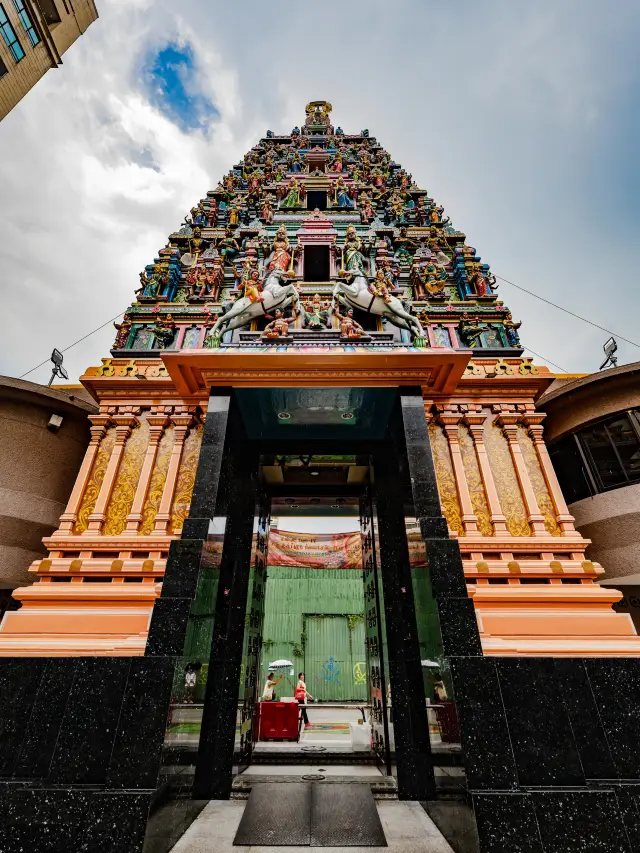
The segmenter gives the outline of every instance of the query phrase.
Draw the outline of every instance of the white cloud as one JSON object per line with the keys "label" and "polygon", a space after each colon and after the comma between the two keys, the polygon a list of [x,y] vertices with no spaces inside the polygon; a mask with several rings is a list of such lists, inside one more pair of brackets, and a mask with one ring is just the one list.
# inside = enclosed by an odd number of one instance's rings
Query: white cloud
{"label": "white cloud", "polygon": [[[320,14],[315,6],[245,2],[241,7],[190,0],[178,8],[167,0],[98,0],[101,17],[68,53],[60,70],[50,73],[0,125],[2,200],[0,226],[4,342],[0,371],[17,376],[48,356],[53,346],[64,347],[129,305],[141,268],[151,260],[187,211],[269,127],[287,131],[302,120],[305,102],[321,97],[333,101],[335,121],[349,131],[368,127],[439,201],[496,272],[634,340],[638,300],[632,275],[633,235],[638,236],[639,214],[623,202],[628,178],[639,174],[635,161],[616,162],[610,155],[612,126],[620,135],[634,130],[626,121],[639,82],[633,37],[640,15],[632,0],[618,0],[615,17],[596,0],[517,3],[500,0],[437,5],[420,1],[327,3]],[[195,52],[200,90],[217,105],[221,116],[210,132],[184,133],[148,102],[137,75],[146,51],[176,41],[190,44]],[[606,335],[503,284],[500,294],[523,322],[522,339],[545,356],[572,371],[595,369]],[[114,334],[109,326],[67,353],[66,362],[73,377],[108,353]],[[623,344],[622,359],[638,360],[638,350]],[[27,378],[47,382],[47,366]]]}

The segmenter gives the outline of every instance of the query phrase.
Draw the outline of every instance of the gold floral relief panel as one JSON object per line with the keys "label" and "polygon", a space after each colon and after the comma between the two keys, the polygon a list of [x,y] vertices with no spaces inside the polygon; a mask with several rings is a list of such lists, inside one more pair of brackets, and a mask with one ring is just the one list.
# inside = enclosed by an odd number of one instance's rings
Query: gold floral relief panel
{"label": "gold floral relief panel", "polygon": [[493,536],[494,532],[488,503],[476,453],[474,440],[466,426],[458,425],[458,436],[465,473],[472,504],[480,532],[486,536]]}
{"label": "gold floral relief panel", "polygon": [[176,483],[173,503],[171,511],[170,528],[171,533],[181,533],[184,521],[188,516],[197,467],[199,459],[204,426],[200,424],[191,429],[185,441],[180,468]]}
{"label": "gold floral relief panel", "polygon": [[162,499],[168,469],[174,442],[174,425],[169,425],[165,430],[159,445],[155,463],[142,512],[142,518],[139,531],[143,535],[149,535],[154,530],[155,521]]}
{"label": "gold floral relief panel", "polygon": [[93,512],[106,470],[116,439],[116,428],[111,426],[106,432],[100,443],[93,465],[89,479],[82,498],[73,532],[77,534],[84,532],[87,528],[89,515]]}
{"label": "gold floral relief panel", "polygon": [[464,532],[456,482],[447,438],[441,425],[431,422],[429,426],[429,431],[438,489],[442,511],[450,528],[457,532],[459,536],[463,536]]}
{"label": "gold floral relief panel", "polygon": [[554,504],[548,489],[535,447],[534,443],[524,426],[518,425],[518,438],[529,476],[537,502],[544,519],[545,529],[552,535],[563,535],[557,520]]}
{"label": "gold floral relief panel", "polygon": [[514,465],[509,448],[507,439],[498,425],[493,421],[485,424],[484,433],[484,438],[494,480],[509,532],[514,536],[531,536],[532,534]]}
{"label": "gold floral relief panel", "polygon": [[134,427],[125,445],[112,493],[106,509],[106,519],[103,530],[104,535],[117,535],[123,532],[126,526],[126,518],[131,510],[141,471],[149,441],[149,426],[146,418],[142,415],[138,425]]}

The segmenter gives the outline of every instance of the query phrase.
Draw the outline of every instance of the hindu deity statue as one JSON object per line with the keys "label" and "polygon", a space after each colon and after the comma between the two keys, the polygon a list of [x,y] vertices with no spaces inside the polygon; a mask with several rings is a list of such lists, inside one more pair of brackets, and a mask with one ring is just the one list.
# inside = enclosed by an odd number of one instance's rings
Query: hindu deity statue
{"label": "hindu deity statue", "polygon": [[303,303],[304,310],[305,324],[307,328],[314,331],[318,331],[326,328],[328,315],[328,304],[322,300],[321,296],[316,293],[310,303],[308,300]]}
{"label": "hindu deity statue", "polygon": [[342,338],[351,339],[356,339],[362,337],[365,333],[363,328],[353,317],[353,309],[348,309],[346,315],[341,315],[337,309],[335,309],[334,314],[340,323],[340,333]]}
{"label": "hindu deity statue", "polygon": [[300,156],[298,150],[294,150],[287,155],[287,159],[288,169],[291,172],[298,173],[302,172],[303,168],[303,163]]}
{"label": "hindu deity statue", "polygon": [[208,210],[208,221],[209,227],[215,227],[216,224],[218,211],[217,206],[217,200],[214,198],[210,198],[208,202],[209,205]]}
{"label": "hindu deity statue", "polygon": [[335,156],[334,160],[330,167],[329,167],[328,171],[334,173],[343,173],[343,159],[342,155],[339,151]]}
{"label": "hindu deity statue", "polygon": [[275,312],[275,319],[267,325],[261,335],[261,339],[275,339],[288,336],[289,322],[284,316],[282,310],[278,308]]}
{"label": "hindu deity statue", "polygon": [[346,231],[344,244],[342,253],[343,269],[348,273],[358,273],[364,276],[364,256],[362,252],[363,247],[363,243],[361,239],[358,235],[354,226],[350,224]]}
{"label": "hindu deity statue", "polygon": [[117,331],[116,339],[114,345],[114,349],[122,349],[126,348],[132,326],[131,320],[128,314],[124,314],[122,324],[114,323],[114,326]]}
{"label": "hindu deity statue", "polygon": [[344,178],[341,174],[333,185],[333,204],[335,207],[354,208],[354,202]]}
{"label": "hindu deity statue", "polygon": [[413,258],[413,252],[418,248],[420,244],[409,237],[407,227],[400,227],[399,235],[395,237],[393,241],[394,249],[394,260],[401,265],[409,265]]}
{"label": "hindu deity statue", "polygon": [[230,204],[228,211],[228,225],[234,228],[239,224],[240,210],[236,202],[232,201]]}
{"label": "hindu deity statue", "polygon": [[224,260],[224,262],[233,265],[233,260],[237,257],[240,252],[240,247],[234,235],[234,229],[230,227],[226,229],[225,236],[219,239],[217,246],[219,254]]}
{"label": "hindu deity statue", "polygon": [[514,322],[511,312],[507,312],[504,319],[503,324],[507,340],[510,346],[515,347],[520,347],[520,342],[518,331],[522,324],[521,322]]}
{"label": "hindu deity statue", "polygon": [[419,299],[431,296],[445,296],[444,289],[448,279],[446,272],[435,264],[432,260],[428,260],[427,262],[412,266],[411,274],[410,278],[414,289],[414,297]]}
{"label": "hindu deity statue", "polygon": [[304,187],[293,178],[291,178],[288,183],[286,189],[286,194],[280,204],[280,208],[294,208],[302,206],[302,200],[304,196]]}
{"label": "hindu deity statue", "polygon": [[418,197],[416,208],[415,207],[416,220],[419,225],[423,227],[429,223],[429,211],[426,205],[426,197],[423,195]]}
{"label": "hindu deity statue", "polygon": [[388,281],[383,268],[379,266],[374,279],[369,285],[369,291],[376,296],[383,298],[386,304],[391,303],[391,295],[388,288]]}
{"label": "hindu deity statue", "polygon": [[155,336],[157,349],[166,349],[173,343],[175,335],[176,326],[171,314],[167,314],[165,318],[157,317],[153,328],[153,332]]}
{"label": "hindu deity statue", "polygon": [[209,296],[214,301],[218,301],[219,297],[220,289],[224,281],[224,260],[219,256],[213,259],[212,267],[205,267],[205,272],[198,282],[200,289],[196,294],[199,297]]}
{"label": "hindu deity statue", "polygon": [[252,303],[265,301],[262,295],[262,286],[259,279],[259,274],[258,270],[254,268],[241,278],[239,286],[239,295],[247,297]]}
{"label": "hindu deity statue", "polygon": [[372,201],[367,193],[363,192],[359,197],[359,208],[362,224],[369,224],[375,216],[375,212]]}
{"label": "hindu deity statue", "polygon": [[484,330],[483,326],[480,322],[479,317],[470,317],[466,312],[460,320],[458,326],[458,335],[463,344],[471,348],[475,348],[480,341],[480,337]]}
{"label": "hindu deity statue", "polygon": [[292,272],[293,262],[293,250],[288,239],[286,227],[282,224],[278,229],[274,237],[272,247],[272,252],[267,267],[268,271],[278,269],[286,274]]}
{"label": "hindu deity statue", "polygon": [[274,203],[275,197],[269,192],[262,201],[261,208],[261,213],[260,217],[266,224],[270,224],[273,220],[274,214]]}
{"label": "hindu deity statue", "polygon": [[469,282],[473,287],[476,293],[479,297],[492,295],[489,289],[489,284],[495,284],[496,280],[494,275],[487,280],[484,275],[480,264],[473,264],[467,274]]}
{"label": "hindu deity statue", "polygon": [[391,195],[388,202],[388,208],[390,217],[395,220],[395,222],[399,224],[405,222],[405,204],[404,200],[398,191],[396,189]]}

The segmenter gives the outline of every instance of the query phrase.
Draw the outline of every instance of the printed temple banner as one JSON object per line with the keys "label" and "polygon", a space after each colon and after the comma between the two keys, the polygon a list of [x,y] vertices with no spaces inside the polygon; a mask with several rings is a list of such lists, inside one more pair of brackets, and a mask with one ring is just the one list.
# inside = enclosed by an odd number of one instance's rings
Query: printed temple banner
{"label": "printed temple banner", "polygon": [[[269,534],[268,555],[268,566],[285,566],[321,569],[362,569],[361,533],[357,532],[341,534],[310,534],[273,530]],[[410,566],[426,565],[426,556],[424,543],[418,534],[409,534],[409,544]]]}
{"label": "printed temple banner", "polygon": [[340,534],[309,534],[272,530],[269,537],[268,554],[268,564],[272,566],[286,566],[323,569],[362,569],[361,537],[359,532]]}

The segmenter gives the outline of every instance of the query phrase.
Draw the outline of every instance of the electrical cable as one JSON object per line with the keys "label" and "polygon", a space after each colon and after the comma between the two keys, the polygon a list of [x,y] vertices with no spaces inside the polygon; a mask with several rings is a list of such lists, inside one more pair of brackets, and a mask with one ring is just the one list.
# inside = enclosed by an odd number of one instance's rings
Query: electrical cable
{"label": "electrical cable", "polygon": [[618,339],[622,340],[636,347],[640,348],[639,344],[628,339],[579,315],[540,296],[494,273],[496,278],[515,287],[516,288],[554,307],[607,333]]}
{"label": "electrical cable", "polygon": [[[62,353],[66,352],[84,340],[122,316],[129,309],[124,309],[124,310],[89,333],[88,333],[67,347],[61,350]],[[21,379],[33,372],[42,366],[49,363],[51,359],[47,359],[17,378]]]}
{"label": "electrical cable", "polygon": [[522,345],[523,349],[531,353],[535,356],[552,365],[560,370],[565,373],[569,374],[569,371],[563,368],[542,355],[536,352],[530,348],[523,344]]}

